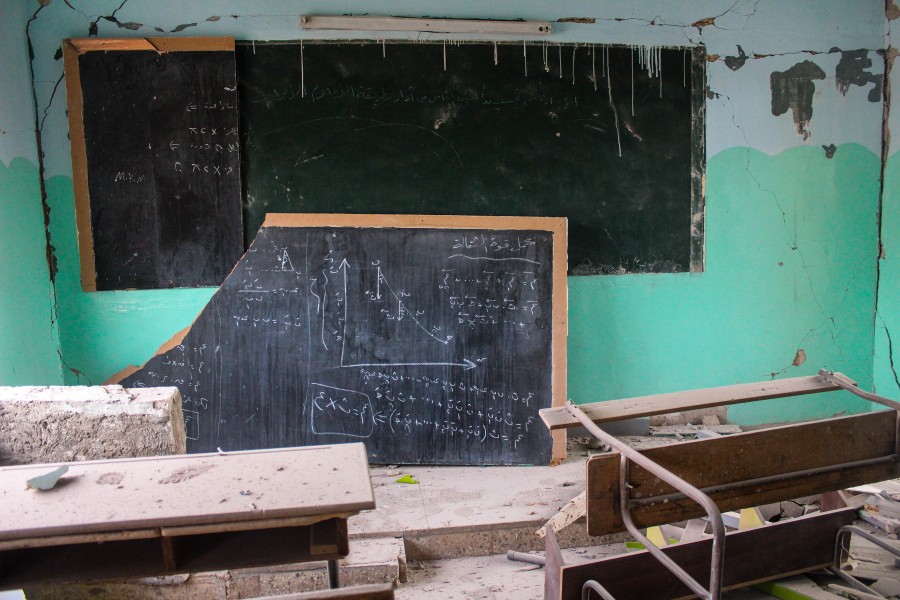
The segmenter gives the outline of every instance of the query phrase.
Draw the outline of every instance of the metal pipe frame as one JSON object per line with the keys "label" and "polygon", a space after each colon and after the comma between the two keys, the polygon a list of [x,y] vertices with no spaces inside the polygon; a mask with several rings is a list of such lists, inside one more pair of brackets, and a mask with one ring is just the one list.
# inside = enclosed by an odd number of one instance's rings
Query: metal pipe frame
{"label": "metal pipe frame", "polygon": [[615,598],[601,585],[595,580],[587,580],[582,587],[582,600],[589,600],[591,591],[597,592],[600,596],[602,600],[615,600]]}
{"label": "metal pipe frame", "polygon": [[[719,509],[710,497],[694,486],[601,429],[574,404],[569,400],[566,407],[572,415],[577,418],[588,431],[610,447],[619,452],[621,458],[620,479],[620,492],[621,514],[623,522],[630,534],[645,546],[648,552],[677,577],[700,598],[710,600],[720,600],[722,592],[722,582],[724,559],[725,529]],[[658,548],[635,526],[630,513],[629,485],[628,480],[630,461],[637,464],[699,504],[707,514],[713,530],[709,588],[705,588],[673,560]]]}
{"label": "metal pipe frame", "polygon": [[[816,468],[763,477],[731,483],[699,488],[704,494],[712,494],[741,487],[761,485],[814,475],[847,469],[875,465],[897,461],[898,457],[891,455]],[[686,495],[682,493],[672,493],[652,497],[631,499],[628,504],[631,508],[681,500],[685,499]]]}
{"label": "metal pipe frame", "polygon": [[886,598],[840,568],[845,559],[850,557],[849,549],[852,535],[858,535],[891,553],[896,557],[900,557],[900,549],[890,545],[881,539],[856,526],[849,525],[841,528],[837,535],[835,544],[834,561],[831,567],[830,571],[848,583],[855,589],[878,598]]}
{"label": "metal pipe frame", "polygon": [[895,410],[900,410],[900,403],[867,391],[861,389],[843,374],[824,369],[820,369],[817,374],[824,380],[852,393],[857,396],[872,402],[886,406]]}

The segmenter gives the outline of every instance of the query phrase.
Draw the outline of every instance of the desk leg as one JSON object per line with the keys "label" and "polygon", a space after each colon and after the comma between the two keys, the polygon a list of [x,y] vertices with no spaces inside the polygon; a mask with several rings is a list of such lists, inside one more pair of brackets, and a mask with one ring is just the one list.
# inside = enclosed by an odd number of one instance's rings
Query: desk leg
{"label": "desk leg", "polygon": [[333,559],[327,561],[327,571],[329,584],[329,588],[335,589],[340,587],[339,575],[338,566],[338,560]]}

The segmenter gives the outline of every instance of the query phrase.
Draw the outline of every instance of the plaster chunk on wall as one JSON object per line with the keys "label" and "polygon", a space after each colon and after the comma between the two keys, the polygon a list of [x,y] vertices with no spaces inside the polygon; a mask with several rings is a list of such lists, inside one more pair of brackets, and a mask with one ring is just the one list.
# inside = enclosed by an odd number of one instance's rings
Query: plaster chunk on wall
{"label": "plaster chunk on wall", "polygon": [[815,91],[815,80],[825,79],[825,72],[817,65],[810,61],[803,61],[782,72],[776,71],[771,73],[770,82],[772,101],[772,115],[779,116],[791,109],[797,132],[806,140],[810,135],[808,128],[813,112],[812,102]]}
{"label": "plaster chunk on wall", "polygon": [[187,452],[180,393],[175,387],[128,389],[114,385],[110,386],[0,387],[0,465],[57,462],[177,454]]}

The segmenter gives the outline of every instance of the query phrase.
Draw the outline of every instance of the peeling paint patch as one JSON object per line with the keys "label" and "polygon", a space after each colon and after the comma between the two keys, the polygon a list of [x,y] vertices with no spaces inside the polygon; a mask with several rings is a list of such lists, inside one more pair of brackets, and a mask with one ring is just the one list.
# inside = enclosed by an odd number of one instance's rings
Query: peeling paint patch
{"label": "peeling paint patch", "polygon": [[737,46],[738,52],[738,56],[728,56],[723,59],[727,67],[733,71],[735,71],[743,67],[746,62],[747,58],[746,54],[740,45]]}
{"label": "peeling paint patch", "polygon": [[211,16],[206,19],[207,22],[215,22],[220,20],[222,18],[219,16],[214,16],[216,15],[212,16]]}
{"label": "peeling paint patch", "polygon": [[720,59],[720,55],[716,54],[708,54],[707,57],[707,61],[710,62],[715,62],[719,60]]}
{"label": "peeling paint patch", "polygon": [[133,22],[122,22],[117,19],[113,16],[107,16],[103,17],[106,21],[116,24],[120,28],[135,31],[140,29],[143,25],[139,23]]}
{"label": "peeling paint patch", "polygon": [[868,71],[872,66],[872,60],[868,57],[869,51],[864,49],[859,50],[841,51],[841,58],[835,71],[837,89],[845,96],[851,85],[865,86],[869,84],[874,84],[868,95],[868,101],[873,102],[880,102],[882,98],[882,77]]}
{"label": "peeling paint patch", "polygon": [[824,149],[826,159],[832,159],[837,149],[834,143],[827,145],[822,145],[823,151]]}
{"label": "peeling paint patch", "polygon": [[771,72],[770,83],[772,98],[772,115],[779,116],[791,110],[797,131],[805,140],[809,138],[810,133],[808,128],[813,112],[812,102],[815,91],[815,80],[825,79],[825,72],[817,65],[810,61],[803,61],[782,72],[777,71]]}
{"label": "peeling paint patch", "polygon": [[184,23],[186,24],[181,24],[177,26],[173,29],[170,31],[173,33],[177,33],[182,31],[191,27],[196,27],[198,23]]}
{"label": "peeling paint patch", "polygon": [[886,0],[886,16],[889,21],[897,19],[900,15],[900,9],[896,4],[894,0]]}
{"label": "peeling paint patch", "polygon": [[582,17],[570,17],[568,18],[562,18],[557,20],[557,22],[562,23],[569,23],[592,24],[596,24],[596,18]]}
{"label": "peeling paint patch", "polygon": [[801,348],[802,349],[798,349],[793,360],[792,366],[798,367],[805,363],[807,358],[805,350]]}
{"label": "peeling paint patch", "polygon": [[696,21],[691,24],[693,27],[697,27],[698,29],[702,29],[703,27],[715,25],[716,17],[707,17],[709,18],[700,19]]}

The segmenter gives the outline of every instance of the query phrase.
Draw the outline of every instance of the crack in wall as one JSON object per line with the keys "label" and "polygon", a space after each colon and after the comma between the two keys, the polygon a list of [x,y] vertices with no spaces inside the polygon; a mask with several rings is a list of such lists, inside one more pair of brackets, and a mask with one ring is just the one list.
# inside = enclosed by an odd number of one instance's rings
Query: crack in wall
{"label": "crack in wall", "polygon": [[56,281],[57,269],[57,262],[50,229],[50,208],[47,195],[43,144],[42,137],[43,126],[62,77],[56,84],[47,107],[43,110],[43,119],[40,114],[35,76],[35,55],[33,42],[31,36],[31,24],[37,20],[40,13],[47,5],[41,5],[26,23],[25,34],[29,55],[29,67],[31,78],[31,86],[34,115],[34,130],[35,134],[38,165],[38,178],[45,238],[45,259],[47,263],[51,298],[50,315],[51,337],[54,326],[57,331],[57,339],[52,341],[60,358],[60,363],[79,375],[77,371],[68,366],[62,358],[59,336],[59,305]]}
{"label": "crack in wall", "polygon": [[[823,322],[815,327],[810,328],[796,345],[795,358],[805,344],[807,339],[821,329],[826,328],[833,344],[842,360],[844,356],[843,350],[837,339],[836,325],[834,316],[829,316],[818,297],[809,271],[809,267],[805,257],[789,227],[787,213],[784,209],[778,196],[775,191],[764,187],[751,169],[751,155],[752,149],[744,127],[738,124],[733,101],[728,95],[709,91],[707,95],[723,101],[722,103],[731,116],[733,126],[740,131],[746,149],[746,162],[745,171],[760,191],[770,196],[781,214],[790,249],[798,254],[801,268],[806,278],[810,293],[823,318]],[[768,374],[770,378],[774,378],[792,368],[797,367],[793,363],[780,370]],[[834,312],[839,313],[849,293],[851,282],[847,283],[840,307]]]}
{"label": "crack in wall", "polygon": [[[95,19],[89,26],[88,37],[96,37],[98,34],[98,24],[101,19],[115,23],[121,27],[122,26],[115,16],[118,11],[122,9],[129,0],[122,0],[121,4],[110,15],[100,16]],[[136,29],[140,29],[139,25]]]}
{"label": "crack in wall", "polygon": [[892,339],[889,327],[879,312],[879,305],[881,289],[881,264],[885,257],[883,241],[884,229],[883,211],[884,207],[885,177],[890,151],[891,133],[889,123],[892,96],[891,81],[890,77],[895,59],[900,53],[891,43],[891,21],[899,15],[893,0],[886,0],[885,7],[885,13],[888,21],[887,36],[887,47],[884,53],[883,104],[882,127],[881,172],[880,171],[878,202],[876,214],[876,224],[878,240],[875,270],[875,297],[873,319],[873,338],[877,328],[878,321],[880,321],[887,341],[888,363],[896,386],[900,391],[900,381],[894,359]]}

